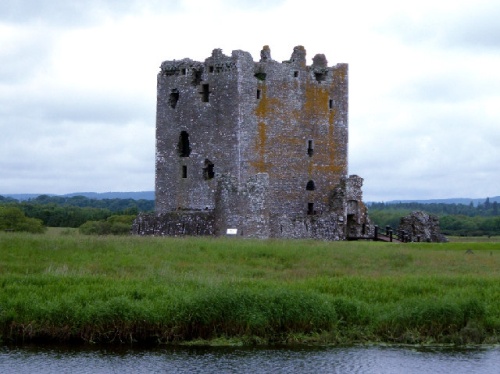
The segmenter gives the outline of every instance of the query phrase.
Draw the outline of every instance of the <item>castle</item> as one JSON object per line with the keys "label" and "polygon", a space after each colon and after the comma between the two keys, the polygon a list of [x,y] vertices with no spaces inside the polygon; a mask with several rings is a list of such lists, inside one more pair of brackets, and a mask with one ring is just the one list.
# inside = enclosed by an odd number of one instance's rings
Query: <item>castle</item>
{"label": "castle", "polygon": [[371,236],[373,231],[362,200],[362,177],[348,175],[348,64],[338,64],[329,68],[324,54],[315,55],[311,66],[306,66],[306,52],[303,46],[294,47],[290,60],[279,63],[272,59],[269,47],[263,46],[259,63],[247,52],[236,50],[229,57],[216,48],[204,62],[186,59],[163,62],[157,78],[157,86],[155,214],[141,214],[133,224],[133,233],[141,235],[230,235],[260,238],[310,238],[332,240]]}

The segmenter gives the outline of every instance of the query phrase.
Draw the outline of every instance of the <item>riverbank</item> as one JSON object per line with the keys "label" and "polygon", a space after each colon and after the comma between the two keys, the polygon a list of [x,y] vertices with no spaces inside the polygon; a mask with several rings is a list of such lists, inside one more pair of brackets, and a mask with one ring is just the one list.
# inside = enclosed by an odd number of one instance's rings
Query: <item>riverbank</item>
{"label": "riverbank", "polygon": [[3,342],[58,342],[158,344],[346,344],[376,342],[407,344],[494,344],[500,341],[500,244],[487,242],[434,244],[428,243],[401,244],[366,242],[268,241],[202,238],[104,237],[80,236],[69,230],[41,235],[0,233],[0,334]]}

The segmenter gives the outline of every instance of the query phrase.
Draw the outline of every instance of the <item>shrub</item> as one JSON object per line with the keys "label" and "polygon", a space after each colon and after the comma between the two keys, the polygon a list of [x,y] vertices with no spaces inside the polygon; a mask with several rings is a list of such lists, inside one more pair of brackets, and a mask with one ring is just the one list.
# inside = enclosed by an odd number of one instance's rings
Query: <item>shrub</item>
{"label": "shrub", "polygon": [[135,218],[135,215],[115,215],[108,217],[106,221],[88,221],[79,227],[80,233],[88,235],[126,235],[130,233],[132,223]]}
{"label": "shrub", "polygon": [[41,220],[37,219],[31,218],[26,217],[22,210],[16,207],[4,206],[6,207],[0,207],[0,230],[4,230],[21,231],[33,233],[43,233],[46,229],[43,225]]}

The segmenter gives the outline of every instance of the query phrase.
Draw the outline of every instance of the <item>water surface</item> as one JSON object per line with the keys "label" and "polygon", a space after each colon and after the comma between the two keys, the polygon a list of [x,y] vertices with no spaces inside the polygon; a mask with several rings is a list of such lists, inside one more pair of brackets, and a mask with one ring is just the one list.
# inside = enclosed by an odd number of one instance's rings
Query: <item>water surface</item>
{"label": "water surface", "polygon": [[55,347],[28,347],[1,347],[0,352],[0,373],[385,373],[389,374],[394,373],[451,373],[455,374],[496,373],[500,372],[500,347],[454,350],[441,348],[427,349],[391,347],[307,348],[290,348],[272,349],[250,348],[199,348],[173,347],[147,350],[131,349],[90,349]]}

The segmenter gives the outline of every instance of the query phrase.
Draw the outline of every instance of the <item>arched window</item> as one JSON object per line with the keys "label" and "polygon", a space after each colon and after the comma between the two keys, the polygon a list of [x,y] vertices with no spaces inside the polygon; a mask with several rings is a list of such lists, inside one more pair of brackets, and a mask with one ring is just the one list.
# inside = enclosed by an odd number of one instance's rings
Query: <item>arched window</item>
{"label": "arched window", "polygon": [[315,190],[315,186],[314,181],[310,180],[309,180],[306,185],[306,190],[309,191],[313,191]]}
{"label": "arched window", "polygon": [[189,134],[185,131],[181,131],[179,138],[178,148],[179,156],[182,157],[189,157],[191,150],[189,144]]}

